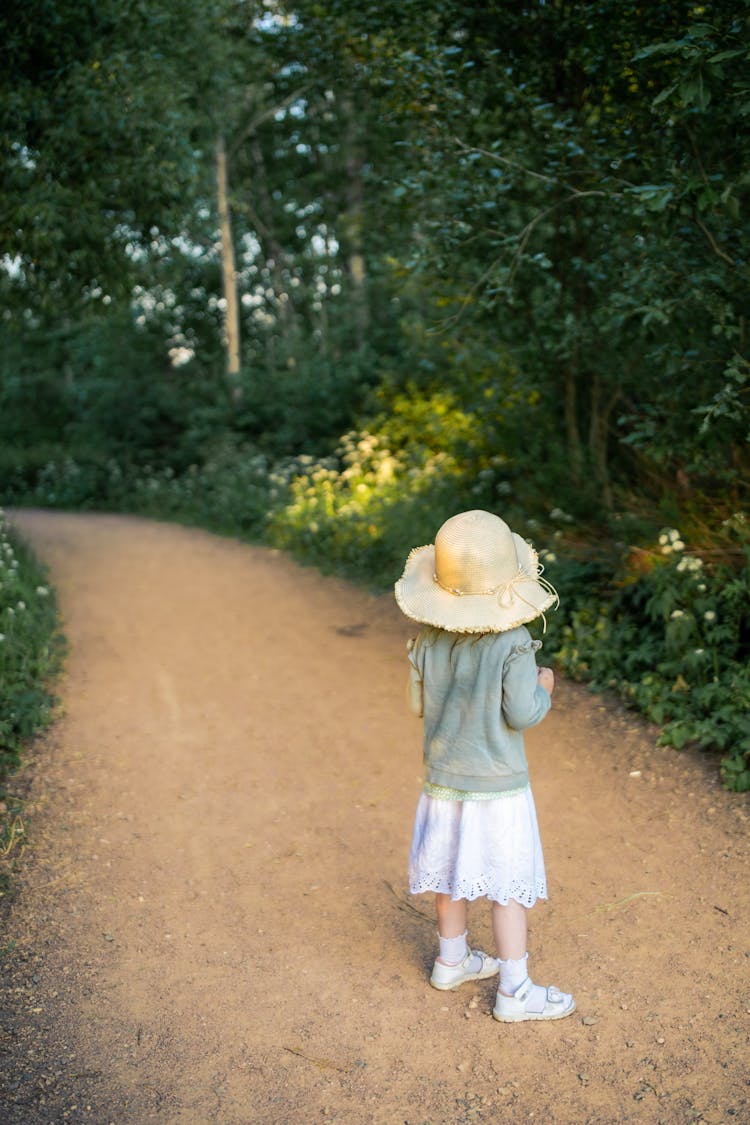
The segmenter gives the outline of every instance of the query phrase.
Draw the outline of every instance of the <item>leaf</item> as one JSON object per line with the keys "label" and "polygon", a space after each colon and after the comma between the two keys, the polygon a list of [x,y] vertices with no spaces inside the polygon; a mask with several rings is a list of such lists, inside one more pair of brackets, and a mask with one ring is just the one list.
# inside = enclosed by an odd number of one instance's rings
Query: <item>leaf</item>
{"label": "leaf", "polygon": [[673,84],[663,89],[652,101],[652,107],[656,107],[661,104],[674,93],[677,88],[678,83],[673,83]]}
{"label": "leaf", "polygon": [[650,45],[640,50],[633,55],[633,60],[640,60],[648,58],[658,54],[674,54],[689,43],[688,39],[684,38],[680,40],[672,40]]}
{"label": "leaf", "polygon": [[722,51],[710,57],[708,61],[711,63],[717,63],[725,61],[729,59],[741,57],[746,58],[750,57],[750,51],[746,48],[738,48],[729,50]]}

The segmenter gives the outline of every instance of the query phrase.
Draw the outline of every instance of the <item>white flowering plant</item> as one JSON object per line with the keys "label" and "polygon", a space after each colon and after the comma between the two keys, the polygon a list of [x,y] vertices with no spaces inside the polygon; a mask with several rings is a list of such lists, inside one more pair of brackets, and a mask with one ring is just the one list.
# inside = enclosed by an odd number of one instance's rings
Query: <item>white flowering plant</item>
{"label": "white flowering plant", "polygon": [[63,650],[54,593],[36,559],[18,538],[0,509],[0,897],[8,895],[13,886],[13,870],[18,849],[25,837],[22,800],[14,790],[13,774],[20,763],[22,750],[27,741],[49,722],[54,701],[52,689],[55,674],[59,669]]}
{"label": "white flowering plant", "polygon": [[747,522],[740,513],[724,525],[725,542],[721,554],[706,552],[706,558],[688,547],[688,540],[675,528],[663,528],[652,550],[625,553],[620,573],[607,581],[600,571],[587,590],[582,582],[571,598],[566,597],[566,579],[548,559],[548,575],[563,593],[562,612],[556,622],[553,616],[547,646],[556,649],[555,658],[563,670],[602,689],[612,689],[661,727],[660,742],[679,748],[694,746],[721,754],[721,772],[727,787],[740,791],[750,790],[750,539]]}
{"label": "white flowering plant", "polygon": [[233,437],[228,437],[208,450],[201,463],[191,464],[179,473],[167,465],[123,465],[112,457],[102,462],[84,462],[68,457],[44,464],[31,487],[20,479],[15,489],[11,479],[5,491],[13,501],[25,505],[80,510],[88,509],[126,511],[198,525],[224,533],[257,538],[261,536],[273,504],[283,502],[292,479],[313,458],[291,457],[276,464],[256,448]]}
{"label": "white flowering plant", "polygon": [[4,514],[0,510],[0,795],[0,801],[5,799],[3,788],[9,775],[18,766],[23,743],[48,723],[52,704],[51,683],[60,662],[62,647],[54,592],[47,582],[43,571],[34,556],[18,538]]}
{"label": "white flowering plant", "polygon": [[476,425],[476,418],[460,409],[448,393],[421,398],[405,395],[395,401],[393,415],[371,427],[344,435],[336,459],[312,462],[292,480],[288,502],[275,508],[267,531],[272,543],[325,570],[337,570],[375,589],[388,588],[398,576],[410,547],[430,542],[448,512],[478,505],[476,489],[487,485],[466,470],[461,453]]}

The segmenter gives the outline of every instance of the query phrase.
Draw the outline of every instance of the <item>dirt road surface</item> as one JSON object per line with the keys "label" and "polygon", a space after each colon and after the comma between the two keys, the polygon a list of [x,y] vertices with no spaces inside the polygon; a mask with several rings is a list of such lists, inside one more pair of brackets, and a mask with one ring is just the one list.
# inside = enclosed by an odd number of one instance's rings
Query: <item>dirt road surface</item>
{"label": "dirt road surface", "polygon": [[[70,645],[59,719],[33,750],[30,835],[18,897],[3,923],[2,1121],[8,1125],[74,1122],[182,1125],[462,1125],[466,1123],[728,1123],[750,1121],[747,801],[720,789],[712,762],[655,746],[655,731],[635,716],[573,684],[560,684],[553,711],[527,742],[552,898],[531,912],[531,970],[536,979],[575,992],[579,1011],[560,1023],[507,1027],[491,1019],[492,980],[440,994],[427,985],[436,942],[431,897],[409,898],[405,872],[412,817],[420,786],[420,726],[404,708],[405,642],[413,630],[392,603],[295,565],[280,553],[137,518],[23,511],[12,519],[50,568]],[[470,939],[490,949],[489,909],[480,901],[472,906]]]}

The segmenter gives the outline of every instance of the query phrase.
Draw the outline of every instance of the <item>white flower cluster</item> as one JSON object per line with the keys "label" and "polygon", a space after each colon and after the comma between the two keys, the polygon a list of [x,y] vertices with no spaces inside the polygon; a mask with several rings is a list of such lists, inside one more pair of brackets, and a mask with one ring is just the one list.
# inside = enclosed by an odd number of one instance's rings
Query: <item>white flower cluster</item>
{"label": "white flower cluster", "polygon": [[[710,624],[716,621],[717,615],[715,611],[711,610],[706,610],[702,616],[705,621]],[[671,620],[678,620],[686,616],[686,612],[681,609],[676,609],[671,612],[670,617]]]}
{"label": "white flower cluster", "polygon": [[[27,601],[21,594],[28,598],[28,591],[24,589],[23,577],[19,570],[19,561],[15,556],[13,546],[9,536],[8,524],[4,512],[0,508],[0,623],[2,627],[0,634],[0,645],[14,633],[14,622],[28,610]],[[36,587],[36,596],[41,599],[50,597],[51,592],[48,586],[40,585]]]}
{"label": "white flower cluster", "polygon": [[0,511],[0,575],[2,579],[0,583],[0,590],[6,590],[6,599],[18,582],[18,561],[14,556],[13,548],[7,537],[6,526],[2,513]]}
{"label": "white flower cluster", "polygon": [[682,552],[685,548],[685,544],[680,535],[679,531],[675,529],[665,529],[659,536],[659,542],[661,553],[665,555],[669,555],[675,552]]}

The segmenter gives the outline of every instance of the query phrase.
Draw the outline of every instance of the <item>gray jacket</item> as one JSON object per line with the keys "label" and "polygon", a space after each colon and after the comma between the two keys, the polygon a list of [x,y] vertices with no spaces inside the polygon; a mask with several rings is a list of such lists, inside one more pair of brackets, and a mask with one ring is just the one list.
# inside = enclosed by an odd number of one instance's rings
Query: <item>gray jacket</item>
{"label": "gray jacket", "polygon": [[538,683],[535,653],[542,643],[533,640],[523,625],[507,632],[477,635],[458,634],[434,628],[423,629],[409,651],[410,666],[409,699],[413,712],[423,715],[426,780],[430,783],[464,791],[501,793],[528,784],[528,772],[522,731],[543,720],[551,705],[549,693]]}

